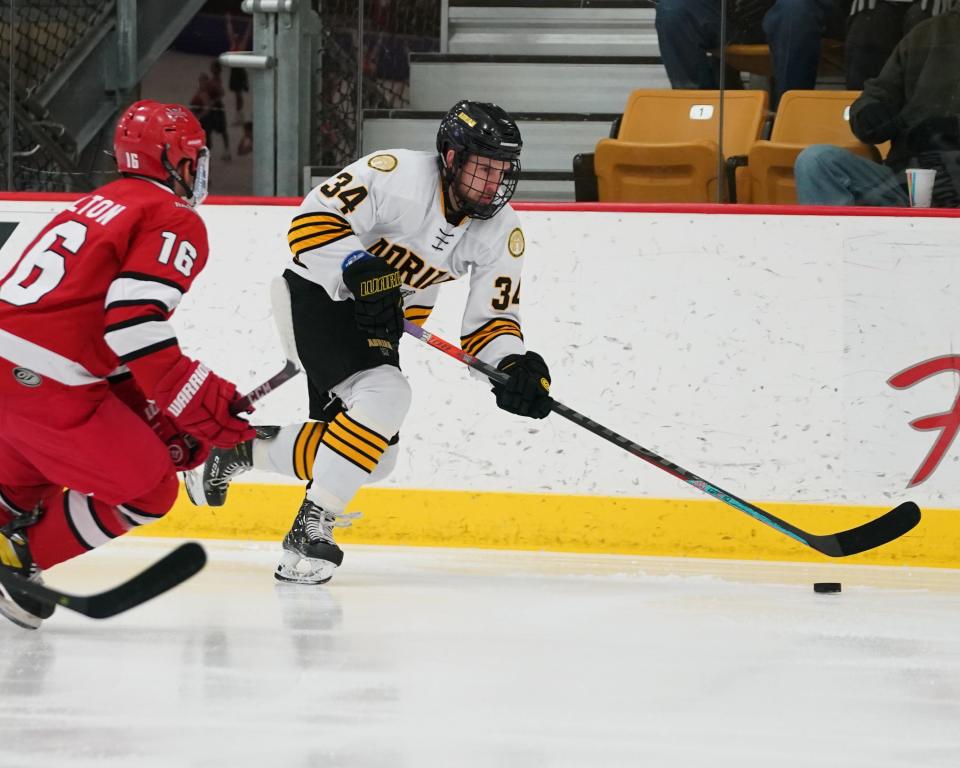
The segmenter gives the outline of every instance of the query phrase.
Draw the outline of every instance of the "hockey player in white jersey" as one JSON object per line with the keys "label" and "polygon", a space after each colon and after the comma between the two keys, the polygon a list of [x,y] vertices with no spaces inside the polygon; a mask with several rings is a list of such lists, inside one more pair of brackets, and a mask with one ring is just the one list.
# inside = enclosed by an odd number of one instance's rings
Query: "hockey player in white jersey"
{"label": "hockey player in white jersey", "polygon": [[398,345],[405,317],[420,325],[428,318],[443,284],[468,275],[470,290],[462,321],[461,348],[511,375],[508,385],[493,385],[497,406],[516,414],[540,419],[549,414],[550,373],[542,357],[525,349],[518,310],[525,240],[516,213],[507,205],[515,190],[520,170],[521,135],[515,122],[497,105],[460,101],[441,120],[437,138],[438,153],[387,149],[361,158],[307,194],[292,222],[287,236],[292,258],[283,275],[289,290],[296,346],[308,379],[311,421],[268,431],[234,449],[213,451],[203,470],[187,479],[193,502],[223,505],[230,480],[253,466],[292,475],[308,482],[305,498],[283,543],[284,554],[275,574],[278,580],[317,584],[328,581],[344,556],[334,539],[333,528],[351,524],[343,509],[362,485],[385,477],[396,464],[400,428],[411,402],[411,388],[399,367]]}

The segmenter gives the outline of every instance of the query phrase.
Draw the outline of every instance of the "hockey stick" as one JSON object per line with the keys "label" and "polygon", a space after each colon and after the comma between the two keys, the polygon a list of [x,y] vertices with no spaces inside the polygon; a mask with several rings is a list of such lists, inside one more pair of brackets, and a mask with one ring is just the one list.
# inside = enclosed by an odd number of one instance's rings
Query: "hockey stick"
{"label": "hockey stick", "polygon": [[[229,409],[231,414],[236,416],[247,410],[250,406],[281,385],[300,373],[300,368],[293,360],[287,359],[284,368],[276,374],[231,404]],[[183,481],[191,502],[198,506],[203,506],[206,502],[197,501],[203,498],[203,464],[199,468],[187,469],[182,472]],[[198,444],[192,436],[186,434],[186,442],[190,449],[194,450]],[[259,437],[264,433],[260,430],[269,430],[274,428],[253,426]]]}
{"label": "hockey stick", "polygon": [[240,399],[231,408],[231,412],[236,415],[244,411],[253,403],[298,374],[301,370],[297,363],[298,357],[292,324],[292,316],[290,303],[289,288],[281,275],[273,279],[270,286],[271,304],[283,351],[287,359],[284,369]]}
{"label": "hockey stick", "polygon": [[[921,516],[920,508],[912,501],[904,502],[875,519],[852,529],[828,535],[811,534],[732,494],[590,419],[555,400],[551,400],[552,411],[681,480],[809,547],[829,557],[844,557],[876,548],[905,534],[919,523]],[[504,383],[509,379],[508,375],[405,319],[404,328],[406,333],[480,371],[495,382]]]}
{"label": "hockey stick", "polygon": [[282,370],[235,402],[230,409],[233,416],[241,413],[274,389],[297,375],[301,371],[293,330],[291,303],[288,285],[282,276],[277,276],[272,281],[270,287],[271,306],[286,362]]}
{"label": "hockey stick", "polygon": [[200,543],[188,542],[181,545],[139,574],[109,590],[88,596],[71,595],[26,579],[4,568],[0,568],[0,581],[8,591],[22,593],[50,605],[58,605],[95,619],[109,618],[139,605],[159,595],[184,582],[202,569],[206,562],[206,554]]}
{"label": "hockey stick", "polygon": [[283,351],[287,359],[284,369],[240,399],[231,408],[231,412],[235,415],[245,410],[252,404],[299,373],[298,356],[293,329],[289,290],[287,283],[281,275],[273,279],[270,288],[271,304]]}
{"label": "hockey stick", "polygon": [[[300,373],[300,369],[294,361],[287,359],[283,369],[249,392],[232,403],[229,408],[231,414],[236,416],[247,410],[250,406],[281,385]],[[196,448],[198,444],[195,438],[188,434],[184,437],[191,450]],[[188,475],[196,470],[185,470],[183,474]]]}
{"label": "hockey stick", "polygon": [[232,403],[229,410],[233,415],[237,415],[245,411],[253,404],[284,383],[296,376],[301,370],[292,359],[287,359],[284,368],[280,371],[242,397]]}
{"label": "hockey stick", "polygon": [[[270,296],[274,319],[286,360],[284,369],[234,403],[229,410],[236,416],[247,409],[253,403],[298,374],[301,369],[298,364],[299,360],[293,328],[291,302],[288,285],[282,276],[276,276],[270,284]],[[182,472],[183,480],[190,501],[197,506],[206,506],[206,496],[203,484],[203,466]],[[264,437],[278,427],[264,426],[254,426],[259,437]]]}

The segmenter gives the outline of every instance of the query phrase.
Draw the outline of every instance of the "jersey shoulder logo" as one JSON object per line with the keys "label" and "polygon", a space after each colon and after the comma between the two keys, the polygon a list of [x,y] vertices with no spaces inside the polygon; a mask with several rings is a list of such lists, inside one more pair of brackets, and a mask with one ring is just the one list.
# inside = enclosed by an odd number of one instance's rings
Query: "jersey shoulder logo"
{"label": "jersey shoulder logo", "polygon": [[509,233],[507,246],[509,252],[513,257],[518,258],[524,253],[525,247],[525,240],[521,228],[515,228]]}
{"label": "jersey shoulder logo", "polygon": [[368,160],[368,166],[376,170],[386,173],[393,171],[398,166],[398,161],[396,157],[390,154],[378,154]]}

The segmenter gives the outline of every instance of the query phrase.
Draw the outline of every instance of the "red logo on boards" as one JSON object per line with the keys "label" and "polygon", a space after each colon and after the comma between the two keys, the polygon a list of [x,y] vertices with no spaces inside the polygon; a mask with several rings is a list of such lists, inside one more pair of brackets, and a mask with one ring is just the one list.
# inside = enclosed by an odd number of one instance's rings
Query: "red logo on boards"
{"label": "red logo on boards", "polygon": [[[939,430],[940,432],[931,449],[909,483],[908,488],[920,484],[931,476],[950,447],[960,429],[960,390],[958,390],[951,409],[946,412],[920,417],[910,422],[910,426],[919,431]],[[948,371],[960,373],[960,355],[948,355],[923,361],[896,374],[887,381],[889,385],[898,389],[906,389],[932,376]]]}

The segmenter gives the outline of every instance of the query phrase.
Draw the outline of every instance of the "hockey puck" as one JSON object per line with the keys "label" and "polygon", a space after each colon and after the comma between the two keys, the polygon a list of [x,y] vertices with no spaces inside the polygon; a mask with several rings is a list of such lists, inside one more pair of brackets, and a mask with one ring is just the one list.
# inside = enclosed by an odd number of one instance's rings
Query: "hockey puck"
{"label": "hockey puck", "polygon": [[837,582],[819,582],[813,584],[814,591],[817,593],[841,593],[841,583]]}

